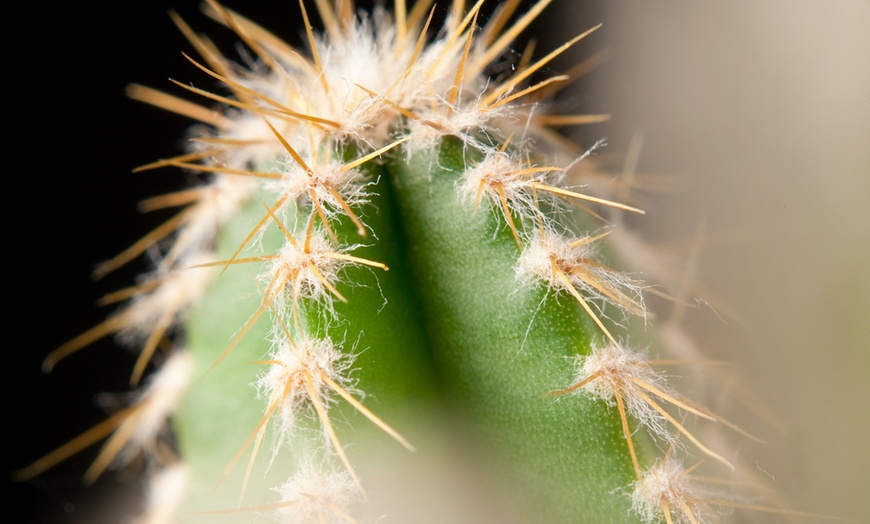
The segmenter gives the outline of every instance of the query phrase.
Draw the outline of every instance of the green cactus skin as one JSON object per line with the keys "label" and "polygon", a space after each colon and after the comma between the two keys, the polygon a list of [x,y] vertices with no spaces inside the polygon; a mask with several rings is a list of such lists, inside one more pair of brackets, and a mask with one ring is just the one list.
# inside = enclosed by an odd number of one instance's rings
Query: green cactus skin
{"label": "green cactus skin", "polygon": [[490,209],[474,212],[470,202],[459,199],[455,187],[474,152],[467,152],[459,141],[447,138],[439,149],[415,156],[406,164],[395,160],[390,163],[413,259],[419,288],[424,296],[430,339],[451,404],[460,409],[490,448],[491,457],[535,504],[533,514],[546,515],[550,522],[572,522],[581,514],[596,522],[627,522],[626,501],[610,495],[615,486],[628,485],[632,480],[631,464],[617,413],[598,403],[577,397],[555,400],[543,394],[565,387],[573,372],[570,356],[588,353],[591,342],[602,338],[579,304],[567,293],[556,293],[541,286],[524,286],[516,280],[517,247],[507,226]]}
{"label": "green cactus skin", "polygon": [[[354,255],[387,262],[390,272],[379,275],[369,268],[349,267],[343,273],[347,283],[338,287],[349,303],[337,302],[334,307],[339,323],[323,322],[317,305],[304,305],[304,316],[313,320],[317,336],[329,336],[336,340],[344,340],[357,351],[353,376],[367,396],[377,400],[378,416],[395,422],[396,429],[405,432],[424,421],[424,414],[434,409],[436,392],[431,360],[414,295],[406,285],[409,280],[407,264],[399,250],[396,218],[392,216],[387,181],[385,177],[375,186],[378,190],[372,202],[363,213],[367,226],[378,234],[378,242],[355,250]],[[200,306],[192,311],[187,323],[187,347],[196,357],[200,384],[191,389],[174,420],[180,447],[187,463],[200,472],[190,504],[190,511],[199,510],[216,501],[237,501],[250,448],[231,476],[218,485],[217,480],[263,416],[263,401],[254,397],[251,386],[262,367],[245,363],[265,359],[264,341],[269,331],[267,318],[261,318],[220,364],[215,365],[216,349],[218,355],[261,304],[252,271],[242,268],[231,268],[215,282]],[[228,260],[263,213],[262,201],[251,202],[242,219],[225,227],[218,250]],[[287,470],[299,457],[279,455],[284,467],[272,467],[269,475],[254,482],[260,489],[250,489],[244,505],[269,502],[270,488],[285,480]],[[374,439],[363,416],[343,403],[338,420],[346,420],[337,430]],[[264,251],[279,249],[282,243],[280,230],[273,225],[268,229],[263,242]],[[334,227],[339,237],[356,239],[356,228],[348,221]],[[255,472],[267,470],[271,452],[262,449]],[[361,447],[365,452],[389,439],[378,431],[377,439]],[[227,425],[225,417],[228,412],[245,414]],[[317,421],[305,420],[310,432],[317,425]],[[396,443],[393,453],[409,453]],[[376,166],[374,176],[381,174]]]}

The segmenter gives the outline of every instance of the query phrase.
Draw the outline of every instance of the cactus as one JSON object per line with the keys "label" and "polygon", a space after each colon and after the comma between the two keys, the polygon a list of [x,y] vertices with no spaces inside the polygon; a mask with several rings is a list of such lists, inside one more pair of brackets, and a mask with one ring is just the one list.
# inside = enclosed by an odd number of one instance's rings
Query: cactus
{"label": "cactus", "polygon": [[[695,482],[691,458],[700,455],[728,471],[736,466],[690,428],[687,418],[700,419],[725,432],[740,429],[677,391],[649,348],[653,337],[642,329],[654,320],[644,299],[657,290],[626,269],[617,255],[623,213],[643,213],[594,182],[600,170],[592,156],[598,145],[576,151],[559,138],[553,126],[585,119],[553,114],[548,102],[555,88],[572,80],[569,75],[540,76],[550,61],[596,30],[595,23],[539,59],[522,52],[514,62],[501,60],[517,36],[551,2],[542,0],[515,14],[516,2],[505,2],[483,21],[481,6],[454,2],[436,29],[431,1],[360,14],[347,2],[315,2],[324,31],[316,32],[305,2],[299,4],[308,46],[296,50],[242,15],[207,1],[206,13],[235,32],[246,47],[247,64],[236,65],[178,17],[173,19],[198,54],[188,58],[199,81],[177,84],[178,95],[131,85],[130,97],[197,120],[184,154],[143,166],[140,170],[181,169],[199,178],[192,187],[148,200],[145,209],[181,208],[177,215],[96,271],[103,276],[145,253],[158,255],[150,272],[109,300],[123,303],[108,319],[56,349],[44,362],[47,370],[103,337],[116,336],[139,352],[129,380],[139,392],[130,406],[71,445],[19,472],[28,478],[103,436],[109,438],[84,476],[88,481],[144,455],[154,495],[140,522],[361,522],[375,519],[425,521],[425,515],[402,516],[401,497],[419,495],[418,477],[471,475],[473,490],[501,520],[521,522],[698,522],[715,520],[723,507],[765,508],[728,500]],[[169,418],[174,438],[170,448],[160,437]],[[475,519],[459,510],[450,521]]]}

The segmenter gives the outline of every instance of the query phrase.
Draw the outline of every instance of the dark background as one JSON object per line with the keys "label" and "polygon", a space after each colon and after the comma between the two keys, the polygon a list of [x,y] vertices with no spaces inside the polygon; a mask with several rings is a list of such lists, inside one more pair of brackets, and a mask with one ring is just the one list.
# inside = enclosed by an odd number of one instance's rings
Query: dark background
{"label": "dark background", "polygon": [[[227,30],[200,14],[197,0],[116,4],[109,8],[64,1],[51,8],[35,2],[23,7],[9,25],[19,27],[21,36],[5,42],[14,57],[6,75],[7,121],[7,222],[14,225],[5,250],[8,265],[22,270],[7,286],[6,305],[13,317],[6,324],[6,354],[12,357],[5,393],[8,420],[5,445],[6,499],[13,505],[3,511],[14,518],[9,522],[58,523],[118,522],[100,515],[107,496],[119,504],[136,493],[138,482],[134,476],[107,477],[85,491],[80,478],[99,449],[97,445],[32,480],[16,483],[9,480],[12,473],[106,418],[105,401],[126,390],[134,356],[106,339],[61,362],[50,375],[40,372],[41,360],[55,347],[102,321],[109,311],[95,306],[98,297],[131,284],[135,275],[148,266],[140,260],[96,282],[88,278],[96,263],[114,256],[171,215],[160,213],[141,215],[135,205],[144,198],[183,187],[185,174],[170,170],[131,174],[133,167],[180,153],[182,133],[189,124],[185,119],[128,99],[123,90],[132,81],[185,96],[168,78],[207,87],[213,85],[180,55],[192,49],[166,15],[173,7],[196,29],[210,35],[227,54],[235,41]],[[295,2],[274,2],[275,6],[236,1],[225,3],[297,45],[303,44],[298,6]],[[584,22],[569,31],[553,30],[545,17],[529,32],[538,38],[538,57],[603,19],[599,1],[580,7],[556,1],[548,10]],[[578,56],[603,48],[606,30],[590,43],[578,45]],[[606,108],[588,104],[589,112],[605,112]],[[308,10],[317,24],[313,5]]]}

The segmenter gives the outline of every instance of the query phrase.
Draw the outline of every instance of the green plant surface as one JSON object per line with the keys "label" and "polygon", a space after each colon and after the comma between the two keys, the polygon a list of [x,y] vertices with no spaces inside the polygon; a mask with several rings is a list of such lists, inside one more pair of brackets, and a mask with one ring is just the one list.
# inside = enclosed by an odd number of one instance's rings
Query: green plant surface
{"label": "green plant surface", "polygon": [[[518,249],[505,222],[492,209],[475,212],[471,200],[457,197],[456,187],[473,156],[458,140],[447,140],[440,148],[415,155],[406,165],[401,158],[390,162],[412,255],[433,351],[451,404],[461,411],[491,447],[490,454],[536,503],[534,513],[567,523],[581,513],[601,521],[626,519],[624,501],[607,496],[614,486],[631,483],[631,467],[617,414],[600,404],[577,398],[556,401],[544,394],[565,387],[566,378],[573,376],[571,356],[588,353],[593,340],[600,344],[602,338],[579,304],[567,293],[555,293],[544,286],[524,283],[517,276]],[[613,501],[614,508],[604,509],[607,499]],[[574,487],[583,484],[582,492]]]}

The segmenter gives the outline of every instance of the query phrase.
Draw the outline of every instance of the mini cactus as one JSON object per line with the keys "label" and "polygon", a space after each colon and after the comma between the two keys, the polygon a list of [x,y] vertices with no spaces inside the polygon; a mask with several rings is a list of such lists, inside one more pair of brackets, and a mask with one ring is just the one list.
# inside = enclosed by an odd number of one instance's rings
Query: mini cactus
{"label": "mini cactus", "polygon": [[436,5],[426,0],[358,11],[352,2],[299,1],[298,13],[305,45],[293,46],[240,13],[208,0],[203,11],[236,34],[243,48],[234,58],[173,12],[171,19],[189,42],[190,78],[157,88],[132,84],[129,97],[194,120],[183,152],[136,169],[183,171],[195,180],[190,186],[145,201],[144,210],[178,208],[178,213],[95,270],[102,277],[145,255],[153,266],[131,286],[106,298],[118,308],[103,321],[52,351],[43,364],[47,372],[110,335],[138,353],[128,379],[137,393],[109,420],[20,471],[17,476],[30,479],[84,448],[107,439],[84,477],[88,481],[137,461],[148,486],[136,523],[203,522],[477,522],[474,512],[440,501],[447,518],[399,508],[407,498],[426,508],[428,475],[468,481],[492,518],[512,522],[715,522],[732,508],[773,511],[723,489],[709,489],[692,477],[700,459],[712,474],[729,478],[742,468],[733,451],[707,441],[708,430],[754,438],[669,383],[667,349],[656,345],[656,316],[647,303],[652,296],[674,300],[618,255],[623,215],[644,212],[601,179],[604,169],[595,157],[605,145],[572,146],[558,133],[562,124],[601,120],[601,115],[556,115],[550,99],[572,76],[548,73],[551,62],[584,38],[594,38],[598,24],[592,21],[563,45],[539,55],[532,45],[507,58],[517,39],[551,2],[540,0],[520,11],[518,2]]}

